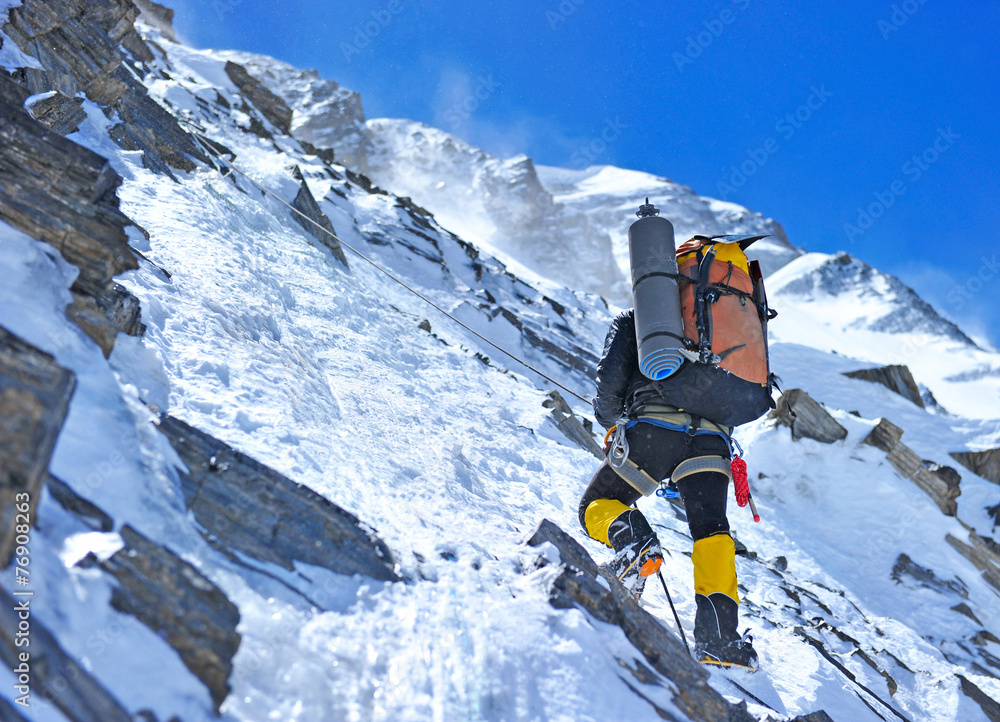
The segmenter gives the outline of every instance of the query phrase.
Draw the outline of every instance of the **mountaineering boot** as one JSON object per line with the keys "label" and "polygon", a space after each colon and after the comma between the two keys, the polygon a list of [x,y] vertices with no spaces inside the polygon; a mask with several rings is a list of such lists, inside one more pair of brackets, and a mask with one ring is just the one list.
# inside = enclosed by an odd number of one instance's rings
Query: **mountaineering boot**
{"label": "mountaineering boot", "polygon": [[695,654],[697,661],[703,664],[729,668],[736,667],[755,671],[759,668],[758,656],[752,645],[752,638],[749,633],[749,629],[741,636],[738,632],[738,603],[725,593],[717,592],[710,595],[696,594],[695,645]]}
{"label": "mountaineering boot", "polygon": [[740,635],[738,631],[738,612],[739,602],[735,564],[735,547],[733,538],[727,533],[720,533],[695,540],[692,557],[694,568],[695,596],[697,608],[695,622],[695,657],[700,663],[725,667],[740,667],[755,671],[758,667],[758,659],[749,634]]}
{"label": "mountaineering boot", "polygon": [[663,554],[657,537],[642,514],[636,509],[630,509],[617,516],[608,528],[608,541],[616,552],[608,567],[621,582],[626,589],[638,599],[642,595],[647,577],[656,573],[662,564]]}

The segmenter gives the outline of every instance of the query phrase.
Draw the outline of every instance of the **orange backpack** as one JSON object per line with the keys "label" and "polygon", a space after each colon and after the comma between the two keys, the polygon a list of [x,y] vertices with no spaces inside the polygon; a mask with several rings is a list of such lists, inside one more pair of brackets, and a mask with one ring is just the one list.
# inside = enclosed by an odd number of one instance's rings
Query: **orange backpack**
{"label": "orange backpack", "polygon": [[676,248],[684,330],[688,350],[698,354],[698,361],[685,363],[679,371],[664,379],[653,382],[662,397],[673,406],[720,424],[734,426],[754,420],[774,406],[771,396],[773,378],[770,373],[767,343],[767,322],[777,314],[768,307],[759,265],[756,261],[749,262],[743,250],[764,236],[695,236]]}

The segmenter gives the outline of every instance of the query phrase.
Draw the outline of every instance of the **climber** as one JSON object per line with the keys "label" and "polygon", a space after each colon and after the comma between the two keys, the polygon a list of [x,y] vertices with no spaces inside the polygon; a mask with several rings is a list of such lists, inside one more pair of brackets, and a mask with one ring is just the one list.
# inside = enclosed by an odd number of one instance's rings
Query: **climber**
{"label": "climber", "polygon": [[[759,663],[749,634],[738,634],[738,596],[734,544],[726,514],[733,426],[760,416],[770,404],[771,379],[766,358],[766,321],[774,315],[766,306],[757,268],[748,265],[742,245],[728,238],[695,237],[676,250],[680,271],[668,271],[688,290],[681,293],[687,359],[678,371],[664,381],[650,379],[640,369],[635,309],[624,310],[612,322],[597,370],[594,410],[597,421],[608,430],[624,425],[627,459],[651,483],[670,481],[684,505],[693,545],[694,582],[696,603],[695,654],[700,663],[755,670]],[[579,519],[588,535],[615,550],[609,568],[638,600],[648,577],[658,572],[664,558],[659,539],[634,502],[653,491],[612,465],[614,441],[607,448],[608,457],[592,477],[579,505]],[[716,328],[708,348],[729,350],[699,363],[697,354],[701,314],[694,307],[703,302],[710,304]],[[706,274],[707,282],[698,284],[699,273]]]}
{"label": "climber", "polygon": [[[667,404],[649,381],[638,370],[633,310],[619,314],[613,321],[598,368],[597,391],[594,401],[595,418],[606,428],[611,428],[628,408],[628,418],[638,421],[626,430],[631,460],[654,479],[668,479],[679,463],[695,457],[714,456],[730,459],[729,429],[704,419],[694,419]],[[683,501],[694,546],[693,555],[697,612],[695,620],[695,650],[698,658],[718,659],[718,664],[757,668],[757,657],[749,638],[740,637],[737,630],[738,599],[734,547],[726,513],[729,478],[720,472],[706,471],[692,474],[674,482]],[[647,577],[658,571],[664,557],[658,539],[641,511],[633,506],[641,495],[607,464],[600,465],[580,501],[579,516],[586,533],[616,550],[610,568],[637,598],[641,595]],[[666,425],[689,427],[688,432],[671,429]]]}

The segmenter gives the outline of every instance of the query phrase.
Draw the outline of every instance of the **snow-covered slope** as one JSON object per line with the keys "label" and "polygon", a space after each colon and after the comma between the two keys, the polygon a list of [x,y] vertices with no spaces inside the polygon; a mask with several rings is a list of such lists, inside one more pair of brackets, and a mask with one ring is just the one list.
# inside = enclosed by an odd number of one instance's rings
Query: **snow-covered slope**
{"label": "snow-covered slope", "polygon": [[432,212],[443,226],[467,240],[501,255],[509,263],[564,285],[600,294],[617,306],[630,306],[627,229],[636,207],[648,196],[673,223],[679,242],[697,233],[767,234],[772,237],[755,244],[752,255],[769,274],[803,252],[790,244],[780,224],[736,204],[700,197],[689,188],[650,174],[603,165],[580,170],[536,166],[524,155],[502,160],[444,131],[411,120],[381,118],[365,121],[358,94],[318,77],[315,71],[302,71],[264,56],[228,51],[219,55],[243,64],[295,110],[292,133],[318,147],[333,147],[342,163],[369,175],[376,184],[408,197]]}
{"label": "snow-covered slope", "polygon": [[551,195],[539,182],[531,160],[525,156],[501,160],[441,130],[408,120],[380,119],[365,121],[359,94],[322,78],[313,70],[303,71],[269,57],[236,51],[219,52],[217,57],[241,63],[271,91],[283,98],[294,112],[292,127],[293,135],[319,148],[333,148],[339,163],[371,177],[373,181],[433,212],[443,226],[465,239],[498,254],[524,276],[550,278],[564,286],[600,294],[624,304],[626,289],[607,234],[592,227],[582,213],[554,205]]}
{"label": "snow-covered slope", "polygon": [[769,279],[768,290],[771,302],[780,310],[780,317],[771,325],[772,339],[807,346],[864,361],[869,365],[906,364],[911,370],[916,380],[927,387],[944,410],[972,419],[997,419],[1000,415],[1000,356],[995,349],[983,349],[898,280],[845,253],[833,255],[810,253],[785,266]]}
{"label": "snow-covered slope", "polygon": [[[676,691],[658,682],[635,687],[642,659],[618,628],[548,604],[545,569],[525,574],[532,562],[523,539],[543,517],[552,518],[604,562],[609,557],[577,525],[577,502],[596,460],[557,432],[544,407],[548,383],[434,312],[422,300],[349,253],[349,271],[291,219],[288,209],[233,174],[227,178],[204,164],[174,180],[143,167],[139,152],[122,150],[108,136],[110,121],[94,103],[73,139],[112,159],[124,179],[121,209],[151,234],[148,242],[135,232],[132,243],[151,261],[122,280],[140,300],[148,329],[143,339],[120,337],[109,364],[65,317],[73,269],[48,248],[4,225],[0,239],[0,322],[78,372],[78,389],[51,468],[79,493],[194,564],[239,606],[241,637],[223,720],[653,719],[651,702],[683,719],[671,702]],[[773,325],[772,364],[788,387],[806,388],[850,433],[834,445],[791,440],[787,429],[762,419],[740,431],[763,521],[755,526],[744,509],[730,510],[735,533],[754,553],[738,559],[745,624],[753,630],[763,661],[762,673],[740,681],[773,710],[752,701],[758,719],[780,719],[824,709],[836,720],[987,720],[958,675],[1000,699],[997,595],[977,569],[945,542],[946,534],[964,538],[967,524],[988,538],[993,532],[983,507],[997,503],[997,486],[964,472],[958,520],[947,516],[887,464],[884,453],[859,444],[881,416],[894,420],[920,457],[947,463],[949,453],[1000,429],[1000,403],[988,395],[989,373],[977,382],[940,377],[941,369],[999,368],[995,353],[974,348],[889,278],[854,261],[808,255],[782,268],[772,279],[772,301],[782,312]],[[164,50],[144,69],[150,95],[236,154],[236,164],[289,202],[299,189],[288,169],[296,164],[339,236],[463,321],[583,394],[611,312],[595,297],[556,276],[537,282],[514,273],[490,252],[491,238],[464,237],[441,219],[429,219],[400,198],[441,172],[436,183],[483,177],[533,188],[525,159],[504,163],[419,125],[373,120],[365,128],[382,126],[366,162],[394,163],[396,153],[427,164],[412,179],[399,170],[384,179],[389,193],[372,192],[270,127],[271,140],[249,133],[224,62],[239,56],[173,44],[150,27],[144,30]],[[178,500],[177,459],[151,422],[150,405],[169,412],[299,481],[372,524],[392,550],[407,582],[379,583],[303,566],[252,573],[209,546]],[[95,535],[44,499],[32,553],[40,583],[35,612],[73,655],[134,713],[149,707],[160,719],[212,719],[211,700],[157,635],[109,606],[110,584],[98,571],[73,565],[88,549],[105,556],[117,533]],[[573,172],[542,168],[536,177],[562,207],[551,218],[576,214],[609,238],[611,227],[625,229],[635,199],[647,190],[680,229],[762,233],[777,228],[752,212],[700,198],[668,181],[607,167]],[[842,376],[859,366],[894,359],[899,347],[928,338],[934,366],[907,361],[952,416],[926,410],[871,384]],[[696,604],[691,589],[690,541],[679,512],[665,501],[642,500],[669,553],[664,571],[688,635]],[[488,229],[490,194],[468,193],[469,220],[454,206],[471,237]],[[893,573],[903,552],[947,585]],[[672,629],[671,611],[656,589],[646,595],[643,605]],[[721,675],[712,684],[733,700],[743,696]],[[980,414],[962,404],[964,382],[972,385]],[[63,719],[43,702],[30,719]],[[775,259],[798,253],[777,243]],[[249,69],[271,65],[242,55]],[[275,87],[282,87],[283,67],[275,63]]]}

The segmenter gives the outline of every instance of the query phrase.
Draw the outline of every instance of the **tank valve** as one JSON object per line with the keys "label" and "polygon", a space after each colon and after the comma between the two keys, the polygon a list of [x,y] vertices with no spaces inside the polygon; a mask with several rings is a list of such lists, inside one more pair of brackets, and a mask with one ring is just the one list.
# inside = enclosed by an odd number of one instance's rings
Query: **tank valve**
{"label": "tank valve", "polygon": [[659,216],[659,210],[649,203],[649,200],[647,196],[645,204],[641,205],[639,209],[635,214],[640,218],[655,216]]}

